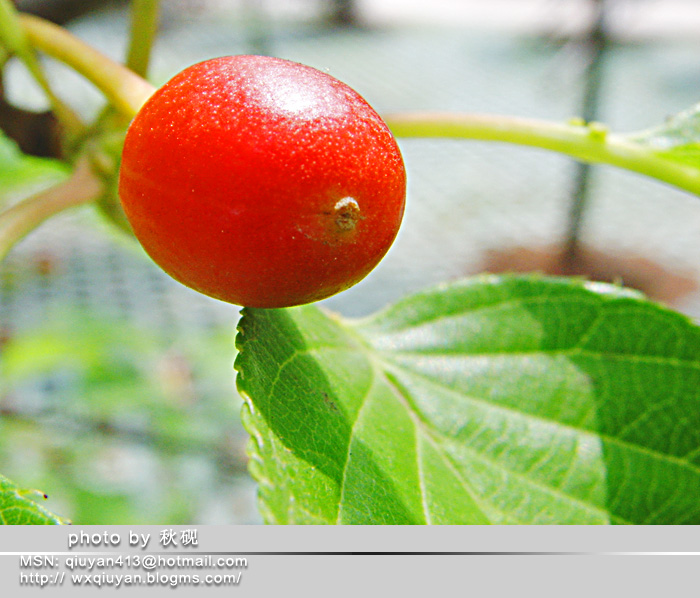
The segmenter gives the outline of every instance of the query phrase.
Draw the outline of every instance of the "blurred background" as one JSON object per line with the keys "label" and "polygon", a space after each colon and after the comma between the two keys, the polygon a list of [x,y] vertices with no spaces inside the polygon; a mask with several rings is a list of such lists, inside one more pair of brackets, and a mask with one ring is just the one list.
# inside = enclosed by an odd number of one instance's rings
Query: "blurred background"
{"label": "blurred background", "polygon": [[[110,229],[89,206],[56,217],[22,241],[0,266],[0,472],[23,486],[40,488],[51,496],[46,506],[80,524],[180,524],[259,523],[254,486],[246,471],[246,435],[241,426],[232,366],[238,309],[191,292],[161,273],[132,242]],[[695,0],[290,0],[163,0],[160,33],[154,52],[150,79],[159,85],[190,64],[216,56],[243,53],[271,54],[323,69],[358,90],[380,113],[413,110],[486,112],[559,120],[577,116],[604,122],[620,133],[647,128],[700,101],[700,4]],[[585,275],[596,279],[621,281],[700,320],[700,199],[640,176],[604,167],[586,168],[565,157],[536,150],[482,142],[400,139],[409,175],[408,205],[403,228],[387,257],[363,283],[323,304],[349,317],[366,315],[408,293],[439,282],[486,271],[534,271]],[[125,54],[129,9],[125,1],[18,0],[18,6],[66,25],[73,33],[118,60]],[[0,144],[0,202],[11,202],[66,176],[60,165],[21,158],[16,147],[5,139]],[[84,115],[95,115],[102,105],[99,93],[64,67],[47,62],[56,91]],[[20,65],[9,63],[4,78],[5,97],[14,105],[37,112],[48,107]]]}

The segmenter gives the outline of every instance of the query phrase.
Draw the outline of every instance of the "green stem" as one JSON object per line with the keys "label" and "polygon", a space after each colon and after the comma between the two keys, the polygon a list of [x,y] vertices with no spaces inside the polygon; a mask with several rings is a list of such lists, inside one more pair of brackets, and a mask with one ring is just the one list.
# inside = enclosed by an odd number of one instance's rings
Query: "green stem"
{"label": "green stem", "polygon": [[110,102],[117,110],[130,119],[134,117],[140,108],[155,90],[153,86],[128,68],[118,63],[80,40],[63,28],[40,18],[22,14],[20,19],[30,43],[36,48],[55,59],[65,63],[92,82],[96,87],[102,91]]}
{"label": "green stem", "polygon": [[558,123],[533,119],[477,114],[455,113],[404,113],[384,116],[385,121],[397,137],[451,138],[508,142],[521,145],[537,147],[562,153],[588,163],[604,163],[643,174],[660,180],[700,196],[700,169],[670,161],[624,136],[610,133],[600,124]]}
{"label": "green stem", "polygon": [[20,22],[20,17],[12,3],[7,0],[0,0],[0,38],[7,51],[15,55],[20,59],[47,96],[51,104],[54,113],[66,130],[69,135],[76,136],[80,134],[84,127],[78,116],[73,112],[71,108],[55,95],[43,69]]}
{"label": "green stem", "polygon": [[153,44],[157,33],[159,9],[159,0],[132,0],[131,11],[131,17],[130,42],[126,62],[126,66],[139,75],[145,77],[147,73]]}
{"label": "green stem", "polygon": [[67,180],[22,201],[0,214],[0,260],[1,262],[13,246],[36,227],[52,216],[66,209],[88,203],[96,199],[103,192],[103,182],[94,172],[88,160],[84,159],[78,162],[72,175]]}

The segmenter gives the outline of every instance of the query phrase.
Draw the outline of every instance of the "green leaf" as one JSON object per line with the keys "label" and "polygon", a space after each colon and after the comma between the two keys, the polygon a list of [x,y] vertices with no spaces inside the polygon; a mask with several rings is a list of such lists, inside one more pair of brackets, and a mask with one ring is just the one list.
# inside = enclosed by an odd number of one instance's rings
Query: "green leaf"
{"label": "green leaf", "polygon": [[34,490],[21,490],[12,482],[0,474],[0,524],[11,525],[51,525],[66,524],[65,520],[49,512],[32,499],[37,497],[47,498],[41,493]]}
{"label": "green leaf", "polygon": [[65,178],[69,172],[69,167],[57,160],[46,158],[40,158],[23,154],[14,142],[0,132],[0,207],[3,207],[4,200],[8,194],[18,193],[25,189],[31,189],[39,185],[57,182]]}
{"label": "green leaf", "polygon": [[239,325],[238,386],[245,399],[244,422],[251,436],[250,469],[259,484],[261,508],[266,521],[278,523],[431,524],[501,523],[516,524],[700,524],[700,330],[686,318],[616,286],[565,279],[482,276],[417,294],[364,321],[346,321],[310,306],[281,310],[246,309]]}
{"label": "green leaf", "polygon": [[665,123],[645,131],[628,136],[630,140],[650,148],[656,153],[673,161],[693,166],[700,170],[700,103],[667,119]]}

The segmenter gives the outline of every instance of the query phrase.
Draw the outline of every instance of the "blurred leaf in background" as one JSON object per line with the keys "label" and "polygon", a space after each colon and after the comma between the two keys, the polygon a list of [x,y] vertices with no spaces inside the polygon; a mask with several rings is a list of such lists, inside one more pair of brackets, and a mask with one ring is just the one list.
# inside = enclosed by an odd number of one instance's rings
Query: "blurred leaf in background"
{"label": "blurred leaf in background", "polygon": [[[253,516],[252,483],[247,479],[243,449],[245,437],[239,422],[240,401],[234,390],[232,364],[234,355],[233,329],[215,329],[182,342],[167,340],[161,333],[96,314],[66,310],[35,329],[5,340],[0,363],[0,469],[24,485],[39,486],[55,497],[59,512],[78,524],[230,522],[236,519],[236,508],[246,511],[247,490],[251,497],[250,513],[242,515],[244,520]],[[237,482],[243,483],[243,494],[236,490]]]}
{"label": "blurred leaf in background", "polygon": [[25,196],[34,190],[58,182],[67,176],[69,169],[65,164],[57,160],[46,158],[40,158],[26,155],[21,152],[15,143],[0,132],[0,208],[4,207],[9,200],[18,196]]}

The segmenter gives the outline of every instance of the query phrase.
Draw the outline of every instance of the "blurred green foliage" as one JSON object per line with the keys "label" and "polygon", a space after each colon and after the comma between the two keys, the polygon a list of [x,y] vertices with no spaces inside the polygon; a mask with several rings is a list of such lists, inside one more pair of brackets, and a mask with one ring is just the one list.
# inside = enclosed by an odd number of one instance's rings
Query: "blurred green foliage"
{"label": "blurred green foliage", "polygon": [[90,313],[67,310],[31,330],[5,340],[0,362],[0,469],[9,477],[45,491],[52,497],[50,508],[79,524],[192,523],[207,518],[207,511],[218,495],[224,509],[237,477],[246,475],[243,450],[245,438],[239,423],[240,402],[233,387],[233,329],[209,331],[184,342],[168,340],[162,333]]}
{"label": "blurred green foliage", "polygon": [[24,155],[14,143],[0,132],[0,206],[17,195],[26,195],[34,188],[44,187],[49,184],[57,182],[68,175],[69,169],[65,164],[57,160]]}

